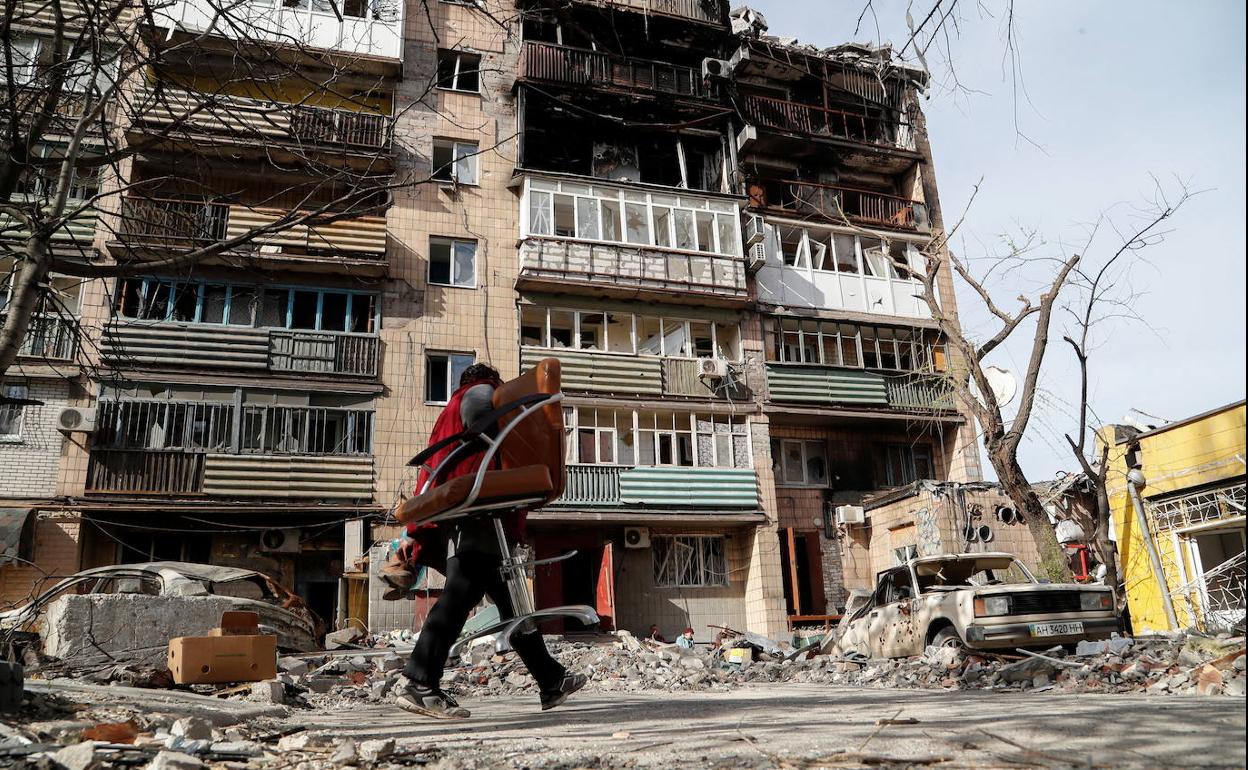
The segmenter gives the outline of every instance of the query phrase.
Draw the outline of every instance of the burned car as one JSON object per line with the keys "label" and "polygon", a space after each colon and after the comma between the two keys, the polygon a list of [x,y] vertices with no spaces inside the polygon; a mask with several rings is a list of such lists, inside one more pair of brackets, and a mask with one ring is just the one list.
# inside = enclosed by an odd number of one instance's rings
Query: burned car
{"label": "burned car", "polygon": [[872,657],[904,657],[922,654],[928,645],[984,649],[1047,646],[1108,638],[1121,627],[1112,590],[1103,586],[1041,583],[1011,554],[1001,552],[923,557],[879,573],[873,593],[859,596],[857,604],[849,606],[835,642],[843,654],[856,654]]}
{"label": "burned car", "polygon": [[86,651],[98,654],[146,652],[158,656],[171,637],[204,635],[219,623],[221,611],[240,610],[257,612],[262,632],[277,635],[279,647],[296,652],[319,650],[320,622],[305,606],[303,600],[264,574],[246,569],[180,562],[153,562],[107,566],[84,570],[63,579],[21,607],[0,613],[0,630],[39,629],[45,653],[64,659]]}

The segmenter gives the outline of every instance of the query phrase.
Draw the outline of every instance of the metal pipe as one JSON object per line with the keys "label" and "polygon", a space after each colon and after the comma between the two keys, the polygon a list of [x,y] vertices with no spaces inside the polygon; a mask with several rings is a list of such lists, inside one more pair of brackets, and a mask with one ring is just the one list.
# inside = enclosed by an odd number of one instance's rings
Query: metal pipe
{"label": "metal pipe", "polygon": [[1148,554],[1154,578],[1158,585],[1164,610],[1171,630],[1179,630],[1179,623],[1173,605],[1158,552],[1149,530],[1140,492],[1146,483],[1143,473],[1137,469],[1133,469],[1127,474],[1128,492],[1134,509],[1138,529]]}

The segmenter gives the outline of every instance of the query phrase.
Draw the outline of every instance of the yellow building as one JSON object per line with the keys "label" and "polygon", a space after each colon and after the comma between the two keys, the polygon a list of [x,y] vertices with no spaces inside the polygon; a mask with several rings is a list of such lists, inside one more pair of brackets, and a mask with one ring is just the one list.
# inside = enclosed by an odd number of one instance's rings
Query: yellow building
{"label": "yellow building", "polygon": [[[1113,426],[1109,491],[1123,575],[1134,632],[1163,630],[1190,627],[1210,629],[1243,622],[1245,610],[1245,401],[1236,403],[1144,432],[1123,426]],[[1142,536],[1139,511],[1143,514],[1165,580],[1164,593]],[[1133,476],[1138,495],[1132,495],[1130,473],[1139,470]],[[1165,605],[1167,595],[1173,608],[1173,620]]]}

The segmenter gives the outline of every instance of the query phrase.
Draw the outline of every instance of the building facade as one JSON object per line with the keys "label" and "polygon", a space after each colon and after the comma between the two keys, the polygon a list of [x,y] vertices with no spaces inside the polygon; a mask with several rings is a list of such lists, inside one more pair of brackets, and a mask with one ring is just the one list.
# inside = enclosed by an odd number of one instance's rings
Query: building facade
{"label": "building facade", "polygon": [[[1119,425],[1103,430],[1102,438],[1110,440],[1109,494],[1121,574],[1133,628],[1137,632],[1196,628],[1210,632],[1243,625],[1245,611],[1245,403],[1240,402],[1148,430]],[[1149,554],[1149,540],[1157,556],[1158,573]],[[1172,621],[1166,609],[1167,598],[1175,616]],[[1133,485],[1128,474],[1138,472]]]}
{"label": "building facade", "polygon": [[[118,222],[93,235],[101,255],[153,255],[233,234],[322,200],[296,196],[300,173],[393,178],[384,216],[353,216],[277,236],[187,269],[73,283],[73,315],[67,344],[43,331],[4,386],[40,405],[5,406],[9,437],[0,436],[0,499],[25,528],[24,558],[64,571],[123,561],[180,559],[246,566],[274,574],[325,617],[403,626],[430,599],[388,607],[351,598],[371,549],[397,533],[385,515],[416,483],[410,466],[465,366],[487,360],[508,379],[544,357],[563,362],[568,473],[564,498],[531,516],[528,537],[540,559],[576,551],[535,575],[536,603],[595,605],[609,627],[638,631],[719,625],[780,634],[790,619],[834,616],[861,577],[863,544],[888,534],[853,509],[875,495],[923,480],[976,481],[980,472],[973,432],[946,385],[957,369],[919,297],[924,259],[943,226],[919,96],[926,78],[880,49],[851,45],[821,50],[769,37],[758,15],[699,0],[433,2],[324,19],[300,4],[217,30],[197,0],[176,6],[176,34],[221,37],[220,62],[199,61],[143,78],[136,88],[157,91],[161,105],[120,127],[138,143],[204,88],[231,108],[180,123],[179,140],[140,154],[123,174],[162,191],[97,214]],[[279,54],[296,31],[308,79],[257,83],[228,70],[238,53]],[[300,107],[262,146],[230,146],[222,121],[252,119],[274,104]],[[27,595],[38,573],[14,563],[0,568],[6,600]],[[46,428],[61,404],[94,410],[91,431]],[[195,198],[206,179],[244,191],[226,201]],[[945,313],[957,310],[945,261],[935,281]],[[306,85],[320,75],[353,95],[339,100]],[[284,187],[272,183],[278,154]]]}

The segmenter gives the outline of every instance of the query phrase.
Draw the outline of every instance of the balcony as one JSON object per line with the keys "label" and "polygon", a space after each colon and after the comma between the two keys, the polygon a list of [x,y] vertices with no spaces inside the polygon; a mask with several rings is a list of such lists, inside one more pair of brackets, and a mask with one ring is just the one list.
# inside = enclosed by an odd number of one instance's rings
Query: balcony
{"label": "balcony", "polygon": [[620,91],[627,95],[644,92],[696,99],[712,99],[718,97],[717,89],[705,83],[699,69],[656,61],[623,57],[603,52],[531,41],[525,44],[520,54],[518,75],[520,79]]}
{"label": "balcony", "polygon": [[348,61],[353,68],[364,68],[371,59],[393,60],[394,64],[386,73],[398,75],[398,64],[402,57],[403,3],[368,3],[331,6],[327,3],[310,3],[306,0],[285,0],[278,4],[261,0],[223,5],[205,0],[176,0],[153,10],[157,26],[170,26],[192,35],[208,34],[231,39],[305,49],[317,49],[348,55]]}
{"label": "balcony", "polygon": [[97,495],[174,496],[238,498],[371,500],[373,494],[372,457],[290,456],[240,455],[192,452],[177,450],[93,449],[90,455],[85,493]]}
{"label": "balcony", "polygon": [[804,364],[767,363],[766,370],[770,401],[816,406],[838,406],[863,407],[901,412],[947,412],[957,410],[950,387],[940,376],[919,374],[887,375],[869,371]]}
{"label": "balcony", "polygon": [[840,140],[873,147],[915,151],[914,140],[908,126],[896,120],[887,120],[851,112],[763,96],[745,95],[744,100],[746,116],[751,124],[778,131],[800,134],[808,137]]}
{"label": "balcony", "polygon": [[361,112],[282,103],[250,98],[166,88],[160,91],[146,89],[136,96],[136,125],[171,132],[175,135],[190,134],[220,135],[241,142],[254,142],[264,138],[305,148],[314,147],[333,151],[375,154],[389,151],[388,116]]}
{"label": "balcony", "polygon": [[801,180],[783,180],[768,185],[765,200],[755,202],[774,213],[806,219],[814,217],[833,223],[842,223],[846,221],[864,226],[925,233],[930,232],[930,222],[925,204],[920,201],[871,191],[830,185]]}
{"label": "balcony", "polygon": [[[273,223],[289,215],[288,210],[250,207],[244,205],[186,200],[129,198],[122,199],[121,220],[116,239],[128,249],[182,250],[194,248],[238,236]],[[358,267],[362,275],[384,274],[387,237],[385,217],[363,216],[325,224],[292,226],[280,231],[259,236],[231,253],[277,262],[301,261],[326,265]]]}
{"label": "balcony", "polygon": [[722,25],[721,3],[717,0],[578,0],[581,4],[637,11],[645,13],[716,25]]}
{"label": "balcony", "polygon": [[258,373],[288,373],[375,379],[378,369],[380,341],[376,335],[352,333],[220,326],[216,325],[115,321],[106,327],[101,346],[102,360],[113,367],[126,368],[254,370]]}
{"label": "balcony", "polygon": [[739,207],[735,200],[685,190],[657,189],[586,178],[544,178],[531,174],[525,179],[522,203],[519,288],[565,292],[580,286],[590,293],[631,299],[643,294],[668,301],[741,307],[749,302],[744,260],[741,255]]}
{"label": "balcony", "polygon": [[[567,391],[646,396],[677,396],[747,401],[752,395],[743,382],[721,384],[709,382],[699,377],[698,359],[629,355],[524,347],[521,352],[521,367],[527,370],[544,358],[553,357],[561,361],[563,386]],[[741,381],[744,377],[741,364],[730,364]]]}
{"label": "balcony", "polygon": [[[81,256],[90,252],[93,248],[95,234],[98,217],[98,212],[93,206],[84,209],[68,220],[51,234],[51,246],[54,254],[61,254]],[[23,222],[12,215],[4,212],[0,212],[0,240],[19,243],[30,237],[30,231]],[[65,211],[74,212],[83,205],[83,201],[69,200]]]}
{"label": "balcony", "polygon": [[750,469],[692,468],[687,467],[584,465],[567,466],[565,493],[553,504],[558,506],[603,507],[708,508],[714,509],[737,508],[755,510],[760,506],[756,472]]}
{"label": "balcony", "polygon": [[[78,349],[79,327],[76,319],[50,315],[37,315],[31,318],[27,331],[17,354],[21,358],[35,359],[40,361],[63,362],[73,361],[76,357]],[[6,316],[0,312],[0,326],[4,323]]]}

